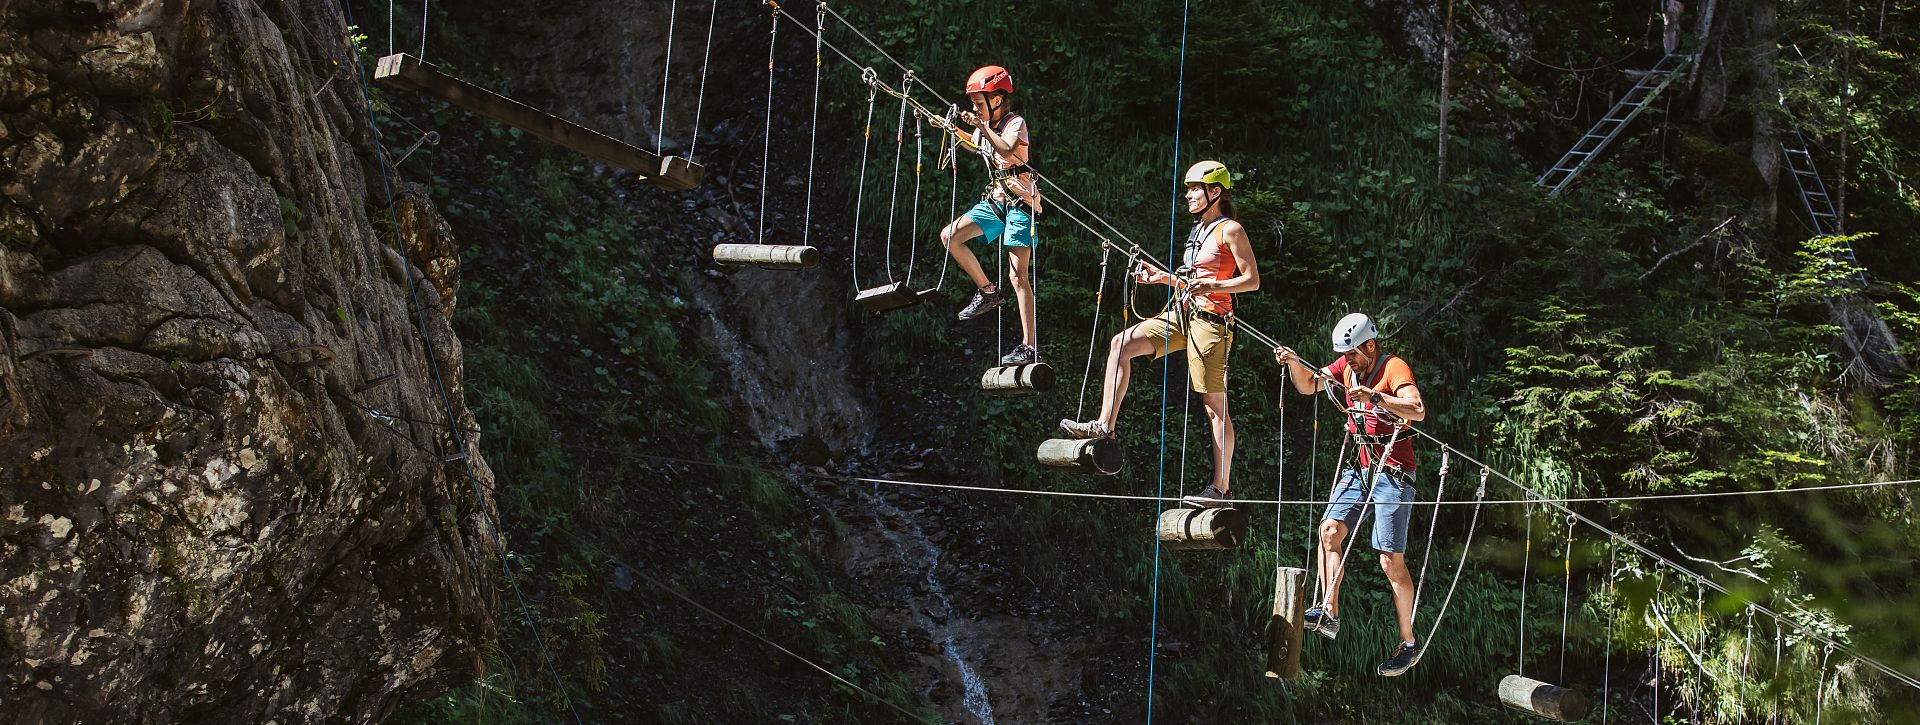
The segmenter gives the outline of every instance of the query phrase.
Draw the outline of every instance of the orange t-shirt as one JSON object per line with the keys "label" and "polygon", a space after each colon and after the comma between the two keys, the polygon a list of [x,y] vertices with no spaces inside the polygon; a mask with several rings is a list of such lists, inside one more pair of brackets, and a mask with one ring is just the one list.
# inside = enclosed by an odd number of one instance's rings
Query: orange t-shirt
{"label": "orange t-shirt", "polygon": [[[1349,368],[1345,356],[1323,369],[1326,373],[1350,386],[1357,382],[1377,391],[1398,396],[1403,388],[1417,385],[1408,363],[1396,356],[1386,355],[1363,378],[1356,380],[1355,372]],[[1403,421],[1382,406],[1348,392],[1348,401],[1351,411],[1347,424],[1348,432],[1385,437],[1392,435],[1394,426]],[[1416,472],[1416,462],[1410,433],[1403,432],[1385,458],[1387,464],[1410,473]],[[1373,466],[1373,452],[1382,445],[1359,445],[1361,467]]]}

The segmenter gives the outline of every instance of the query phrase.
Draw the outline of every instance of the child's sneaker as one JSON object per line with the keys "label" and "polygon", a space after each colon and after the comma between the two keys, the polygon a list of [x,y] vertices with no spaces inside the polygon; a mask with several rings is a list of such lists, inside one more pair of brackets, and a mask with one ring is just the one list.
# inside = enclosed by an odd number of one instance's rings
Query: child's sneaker
{"label": "child's sneaker", "polygon": [[958,319],[963,321],[972,319],[1005,303],[1007,298],[1005,291],[996,288],[992,293],[984,290],[976,290],[968,305],[958,313]]}
{"label": "child's sneaker", "polygon": [[1304,628],[1308,631],[1314,631],[1330,639],[1336,638],[1340,627],[1340,620],[1326,612],[1324,608],[1317,606],[1306,611]]}

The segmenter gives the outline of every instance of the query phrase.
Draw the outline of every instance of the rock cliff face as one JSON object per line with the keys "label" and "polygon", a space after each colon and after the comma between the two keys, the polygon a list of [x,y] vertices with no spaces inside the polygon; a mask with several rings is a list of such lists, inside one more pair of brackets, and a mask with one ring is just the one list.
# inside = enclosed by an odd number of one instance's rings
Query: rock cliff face
{"label": "rock cliff face", "polygon": [[473,672],[493,625],[491,544],[481,527],[491,476],[468,435],[465,462],[448,432],[436,375],[444,377],[461,428],[474,426],[461,401],[459,344],[448,327],[458,266],[444,223],[426,203],[384,185],[341,8],[328,0],[92,0],[45,2],[0,2],[0,651],[0,710],[13,722],[248,722],[369,721]]}

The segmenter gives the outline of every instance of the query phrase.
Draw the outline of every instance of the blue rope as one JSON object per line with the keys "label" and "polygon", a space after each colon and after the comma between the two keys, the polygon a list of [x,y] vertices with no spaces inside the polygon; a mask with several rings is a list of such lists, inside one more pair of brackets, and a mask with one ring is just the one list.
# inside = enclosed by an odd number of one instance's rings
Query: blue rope
{"label": "blue rope", "polygon": [[[559,673],[510,563],[510,554],[479,486],[461,428],[455,416],[450,395],[439,365],[418,288],[419,277],[408,273],[410,305],[414,308],[427,362],[432,373],[454,445],[465,469],[465,476],[494,547],[499,553],[504,576],[516,599],[524,621],[534,638],[540,656],[575,723],[583,722],[574,706],[565,682]],[[374,109],[363,73],[364,68],[356,54],[354,76],[368,112],[368,124],[382,181],[386,207],[391,209],[394,198],[392,182],[387,172],[388,161],[381,136],[373,117]],[[341,4],[349,27],[354,25],[351,2],[343,0]]]}
{"label": "blue rope", "polygon": [[[1170,242],[1167,268],[1174,268],[1174,256],[1179,247],[1177,236],[1177,217],[1180,206],[1180,163],[1179,148],[1184,87],[1184,67],[1188,22],[1188,0],[1183,0],[1181,43],[1176,99],[1175,127],[1172,159],[1175,182],[1175,193],[1170,209]],[[1147,724],[1152,723],[1155,668],[1157,656],[1157,640],[1161,547],[1156,533],[1154,540],[1154,561],[1150,632],[1149,665],[1147,687]],[[1160,445],[1159,449],[1158,498],[1164,498],[1166,463],[1166,425],[1171,356],[1166,356],[1163,360]],[[1160,517],[1164,512],[1164,502],[1157,501],[1155,519],[1156,529]]]}

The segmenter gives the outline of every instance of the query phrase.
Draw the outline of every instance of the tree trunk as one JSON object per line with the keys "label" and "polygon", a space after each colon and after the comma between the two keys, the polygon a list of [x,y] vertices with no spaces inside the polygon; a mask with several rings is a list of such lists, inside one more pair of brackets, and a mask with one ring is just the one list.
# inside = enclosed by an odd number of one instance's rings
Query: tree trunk
{"label": "tree trunk", "polygon": [[1753,83],[1751,106],[1754,110],[1751,159],[1763,184],[1751,200],[1752,216],[1765,229],[1771,229],[1777,216],[1778,183],[1781,160],[1778,136],[1779,122],[1778,107],[1781,89],[1777,71],[1774,64],[1778,51],[1774,30],[1776,11],[1774,0],[1752,0],[1746,35],[1747,44],[1750,49],[1749,61]]}

